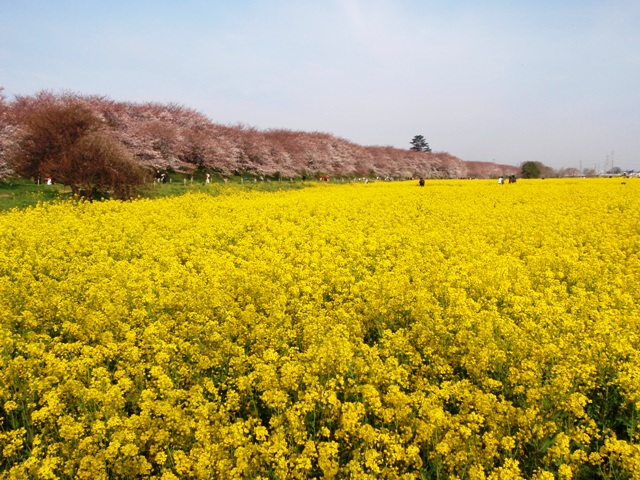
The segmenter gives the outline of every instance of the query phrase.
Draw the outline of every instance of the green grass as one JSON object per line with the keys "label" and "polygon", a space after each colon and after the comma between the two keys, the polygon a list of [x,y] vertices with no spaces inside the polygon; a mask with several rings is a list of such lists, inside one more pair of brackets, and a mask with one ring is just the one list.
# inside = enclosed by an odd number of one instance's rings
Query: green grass
{"label": "green grass", "polygon": [[[196,178],[192,181],[190,176],[186,176],[179,174],[173,174],[167,183],[146,183],[139,190],[138,195],[142,198],[159,198],[180,195],[190,192],[199,192],[217,195],[231,186],[237,191],[252,191],[271,192],[303,188],[312,182],[309,182],[267,179],[263,181],[254,182],[252,177],[246,176],[244,180],[239,177],[230,177],[226,184],[219,178],[212,179],[211,183],[206,184],[203,178]],[[72,198],[70,189],[62,185],[36,185],[32,181],[21,179],[5,179],[0,181],[0,213],[14,208],[22,209],[42,203],[68,200]]]}
{"label": "green grass", "polygon": [[61,185],[37,185],[33,182],[29,180],[19,179],[5,179],[0,181],[0,211],[4,211],[15,208],[24,208],[35,205],[41,202],[50,202],[63,200],[71,198],[71,194],[70,189]]}

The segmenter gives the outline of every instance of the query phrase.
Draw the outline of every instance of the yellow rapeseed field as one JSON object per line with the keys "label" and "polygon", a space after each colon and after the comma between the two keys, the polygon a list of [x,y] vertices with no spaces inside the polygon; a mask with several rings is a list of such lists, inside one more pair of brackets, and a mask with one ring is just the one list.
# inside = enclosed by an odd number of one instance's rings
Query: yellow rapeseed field
{"label": "yellow rapeseed field", "polygon": [[275,193],[239,193],[230,185],[221,197],[195,193],[169,199],[52,204],[0,214],[0,479],[212,478],[283,479],[303,478],[500,479],[640,479],[640,179],[546,179],[499,185],[494,181],[432,181],[422,188],[411,182],[330,185],[322,183],[303,190]]}

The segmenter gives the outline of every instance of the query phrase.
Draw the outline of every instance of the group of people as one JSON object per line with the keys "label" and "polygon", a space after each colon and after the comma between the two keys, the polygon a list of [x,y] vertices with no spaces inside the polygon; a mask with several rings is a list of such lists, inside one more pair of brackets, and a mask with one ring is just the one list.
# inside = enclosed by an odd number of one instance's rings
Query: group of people
{"label": "group of people", "polygon": [[167,174],[156,169],[155,180],[158,183],[166,183],[167,181]]}
{"label": "group of people", "polygon": [[[507,179],[508,183],[515,183],[516,181],[516,176],[512,174]],[[504,177],[502,176],[501,175],[498,179],[498,184],[504,184]]]}

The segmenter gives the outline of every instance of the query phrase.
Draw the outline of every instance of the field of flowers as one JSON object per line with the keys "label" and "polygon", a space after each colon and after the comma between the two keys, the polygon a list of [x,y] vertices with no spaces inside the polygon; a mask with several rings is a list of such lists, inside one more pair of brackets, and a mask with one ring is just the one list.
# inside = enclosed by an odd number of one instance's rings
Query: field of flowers
{"label": "field of flowers", "polygon": [[302,190],[274,193],[228,191],[217,198],[201,194],[134,202],[60,203],[0,214],[0,479],[21,478],[250,478],[555,479],[640,479],[640,180],[572,179],[568,180],[522,180],[506,186],[487,181],[431,181],[423,189],[413,182],[332,185],[323,183]]}

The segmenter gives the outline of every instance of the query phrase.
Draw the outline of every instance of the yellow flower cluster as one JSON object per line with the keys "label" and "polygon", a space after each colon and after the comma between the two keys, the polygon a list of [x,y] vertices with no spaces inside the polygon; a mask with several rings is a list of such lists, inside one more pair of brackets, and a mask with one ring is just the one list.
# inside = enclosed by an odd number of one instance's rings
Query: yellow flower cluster
{"label": "yellow flower cluster", "polygon": [[0,479],[214,478],[501,479],[640,478],[640,182],[610,179],[524,180],[506,186],[486,181],[432,181],[422,188],[411,182],[328,185],[281,193],[239,193],[230,186],[222,196],[192,194],[168,199],[48,205],[0,214]]}

